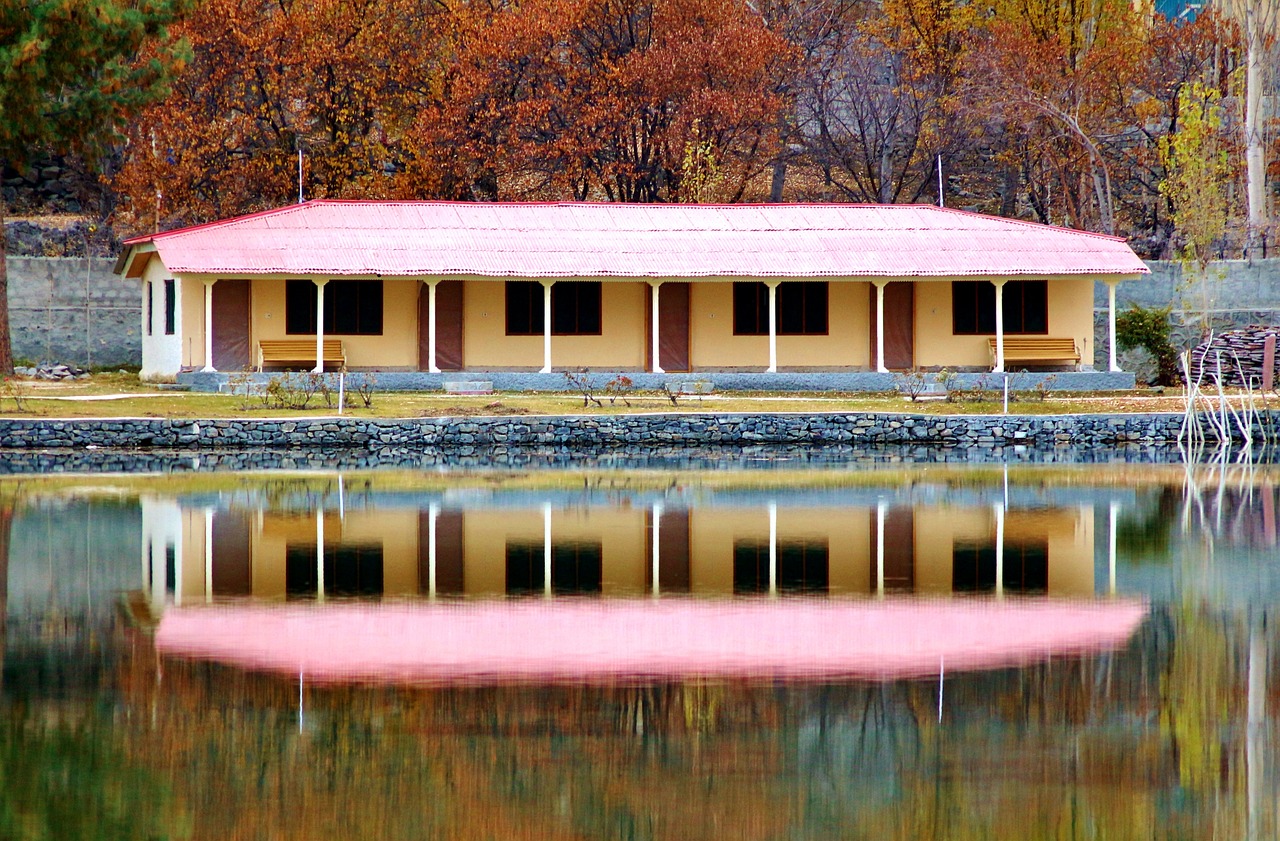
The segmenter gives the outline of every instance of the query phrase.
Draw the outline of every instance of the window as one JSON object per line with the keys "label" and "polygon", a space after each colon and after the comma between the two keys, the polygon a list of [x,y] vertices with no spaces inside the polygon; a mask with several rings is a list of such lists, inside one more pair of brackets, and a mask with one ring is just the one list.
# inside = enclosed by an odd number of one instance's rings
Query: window
{"label": "window", "polygon": [[174,335],[176,331],[176,284],[174,279],[166,279],[164,282],[164,307],[165,329],[164,331],[166,335]]}
{"label": "window", "polygon": [[[1011,334],[1047,334],[1047,281],[1011,281],[1005,284],[1003,294],[1003,316],[1005,332]],[[987,281],[954,281],[952,285],[953,305],[953,334],[958,335],[995,335],[995,286]]]}
{"label": "window", "polygon": [[143,292],[143,313],[144,329],[145,335],[149,336],[153,334],[153,316],[154,304],[153,299],[154,291],[153,284],[148,281],[144,281],[142,286]]}
{"label": "window", "polygon": [[[827,592],[829,585],[829,551],[826,541],[780,541],[777,550],[776,586],[779,592]],[[769,543],[765,541],[743,541],[734,542],[734,594],[768,593],[769,589]]]}
{"label": "window", "polygon": [[[324,570],[324,587],[326,595],[361,597],[380,597],[383,592],[383,547],[381,543],[342,543],[325,546],[323,562]],[[286,547],[285,570],[286,597],[291,599],[315,597],[318,593],[317,558],[317,545],[313,543],[288,543]]]}
{"label": "window", "polygon": [[[828,282],[806,282],[782,282],[777,288],[777,335],[826,335],[828,331]],[[768,286],[762,282],[734,282],[733,288],[734,335],[768,335]]]}
{"label": "window", "polygon": [[[595,594],[602,592],[602,544],[594,542],[565,541],[552,544],[551,561],[551,592],[556,595]],[[506,546],[506,592],[511,595],[543,594],[546,588],[543,546],[541,542],[509,542]]]}
{"label": "window", "polygon": [[[383,282],[379,280],[331,280],[324,286],[324,333],[335,335],[383,335]],[[288,280],[286,284],[286,333],[292,335],[314,335],[316,331],[316,285],[310,280]]]}
{"label": "window", "polygon": [[[552,335],[600,335],[602,324],[602,283],[590,281],[558,282],[552,286]],[[544,292],[541,282],[521,281],[508,281],[505,285],[506,307],[506,335],[542,335],[544,331]]]}
{"label": "window", "polygon": [[[1006,543],[1003,552],[1003,590],[1012,593],[1046,593],[1048,588],[1048,541]],[[996,588],[996,546],[993,542],[984,544],[970,543],[957,543],[953,545],[953,592],[993,592]]]}

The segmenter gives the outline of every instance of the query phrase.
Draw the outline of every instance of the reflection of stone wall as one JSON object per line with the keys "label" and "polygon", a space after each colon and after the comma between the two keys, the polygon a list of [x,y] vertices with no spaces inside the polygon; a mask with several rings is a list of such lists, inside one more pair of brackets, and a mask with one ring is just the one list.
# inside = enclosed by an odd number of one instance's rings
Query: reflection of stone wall
{"label": "reflection of stone wall", "polygon": [[[1207,329],[1219,332],[1254,325],[1280,325],[1280,258],[1252,261],[1221,261],[1210,265],[1203,277],[1197,277],[1178,262],[1147,262],[1153,274],[1141,280],[1122,283],[1117,288],[1117,312],[1135,304],[1145,307],[1161,307],[1173,302],[1174,310],[1171,317],[1175,347],[1187,351],[1199,344]],[[1095,286],[1095,367],[1105,371],[1108,362],[1107,287],[1098,282]],[[1144,350],[1120,351],[1119,365],[1123,370],[1135,372],[1140,383],[1154,378],[1154,365]]]}
{"label": "reflection of stone wall", "polygon": [[18,359],[64,363],[87,367],[139,366],[141,360],[141,296],[139,282],[122,278],[112,273],[113,259],[9,257],[7,261],[13,355]]}

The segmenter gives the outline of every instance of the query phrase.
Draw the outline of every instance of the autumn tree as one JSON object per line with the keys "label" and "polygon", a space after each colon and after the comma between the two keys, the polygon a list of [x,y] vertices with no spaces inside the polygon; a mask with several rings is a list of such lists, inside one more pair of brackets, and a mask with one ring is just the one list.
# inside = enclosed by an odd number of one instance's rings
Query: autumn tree
{"label": "autumn tree", "polygon": [[531,0],[485,12],[473,9],[457,12],[458,50],[446,72],[439,101],[424,106],[406,144],[412,153],[401,182],[414,195],[485,199],[593,199],[634,202],[697,200],[736,201],[752,195],[752,182],[770,163],[787,106],[784,88],[794,57],[790,45],[746,5],[728,0]]}
{"label": "autumn tree", "polygon": [[197,222],[284,204],[303,196],[379,198],[389,195],[393,174],[401,164],[400,137],[434,82],[432,63],[439,38],[439,7],[431,0],[288,0],[267,4],[251,0],[207,0],[179,29],[192,44],[193,58],[187,71],[175,80],[173,96],[149,108],[131,128],[126,162],[114,183],[129,199],[125,216],[134,231]]}
{"label": "autumn tree", "polygon": [[[184,45],[170,37],[169,26],[185,11],[188,0],[3,0],[0,4],[0,169],[40,150],[73,150],[93,155],[134,112],[165,93],[172,73],[182,68],[186,53]],[[0,197],[0,374],[13,374],[9,321],[3,201]],[[137,60],[141,50],[149,49],[147,60]]]}

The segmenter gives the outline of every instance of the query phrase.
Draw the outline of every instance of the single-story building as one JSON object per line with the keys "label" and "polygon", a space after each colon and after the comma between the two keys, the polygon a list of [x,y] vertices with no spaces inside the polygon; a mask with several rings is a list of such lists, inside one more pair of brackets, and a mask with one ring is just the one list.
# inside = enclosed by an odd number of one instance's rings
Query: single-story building
{"label": "single-story building", "polygon": [[1111,287],[1111,347],[1103,349],[1111,371],[1117,371],[1114,341],[1115,285],[1149,271],[1121,238],[936,207],[908,205],[747,205],[505,204],[315,200],[252,215],[128,239],[115,272],[143,283],[143,376],[171,376],[183,371],[237,371],[264,367],[393,371],[497,371],[610,370],[635,372],[977,370],[1003,371],[1007,365],[1091,369],[1094,359],[1093,291],[1096,280]]}

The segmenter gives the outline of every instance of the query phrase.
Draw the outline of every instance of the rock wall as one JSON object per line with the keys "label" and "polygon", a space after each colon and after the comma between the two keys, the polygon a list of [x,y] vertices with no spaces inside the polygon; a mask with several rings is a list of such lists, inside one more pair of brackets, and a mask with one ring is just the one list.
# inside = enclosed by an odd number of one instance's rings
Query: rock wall
{"label": "rock wall", "polygon": [[[199,450],[309,448],[447,448],[463,454],[479,452],[502,453],[511,448],[535,446],[580,446],[585,448],[634,445],[740,447],[762,445],[922,445],[958,448],[1004,446],[1059,446],[1102,447],[1132,443],[1162,445],[1176,442],[1184,419],[1177,414],[941,416],[833,413],[829,414],[649,414],[612,417],[584,416],[388,419],[320,418],[259,420],[223,419],[188,420],[148,419],[49,420],[0,418],[0,448],[187,448]],[[1263,416],[1264,428],[1254,428],[1254,439],[1273,438],[1280,425],[1280,412]]]}

